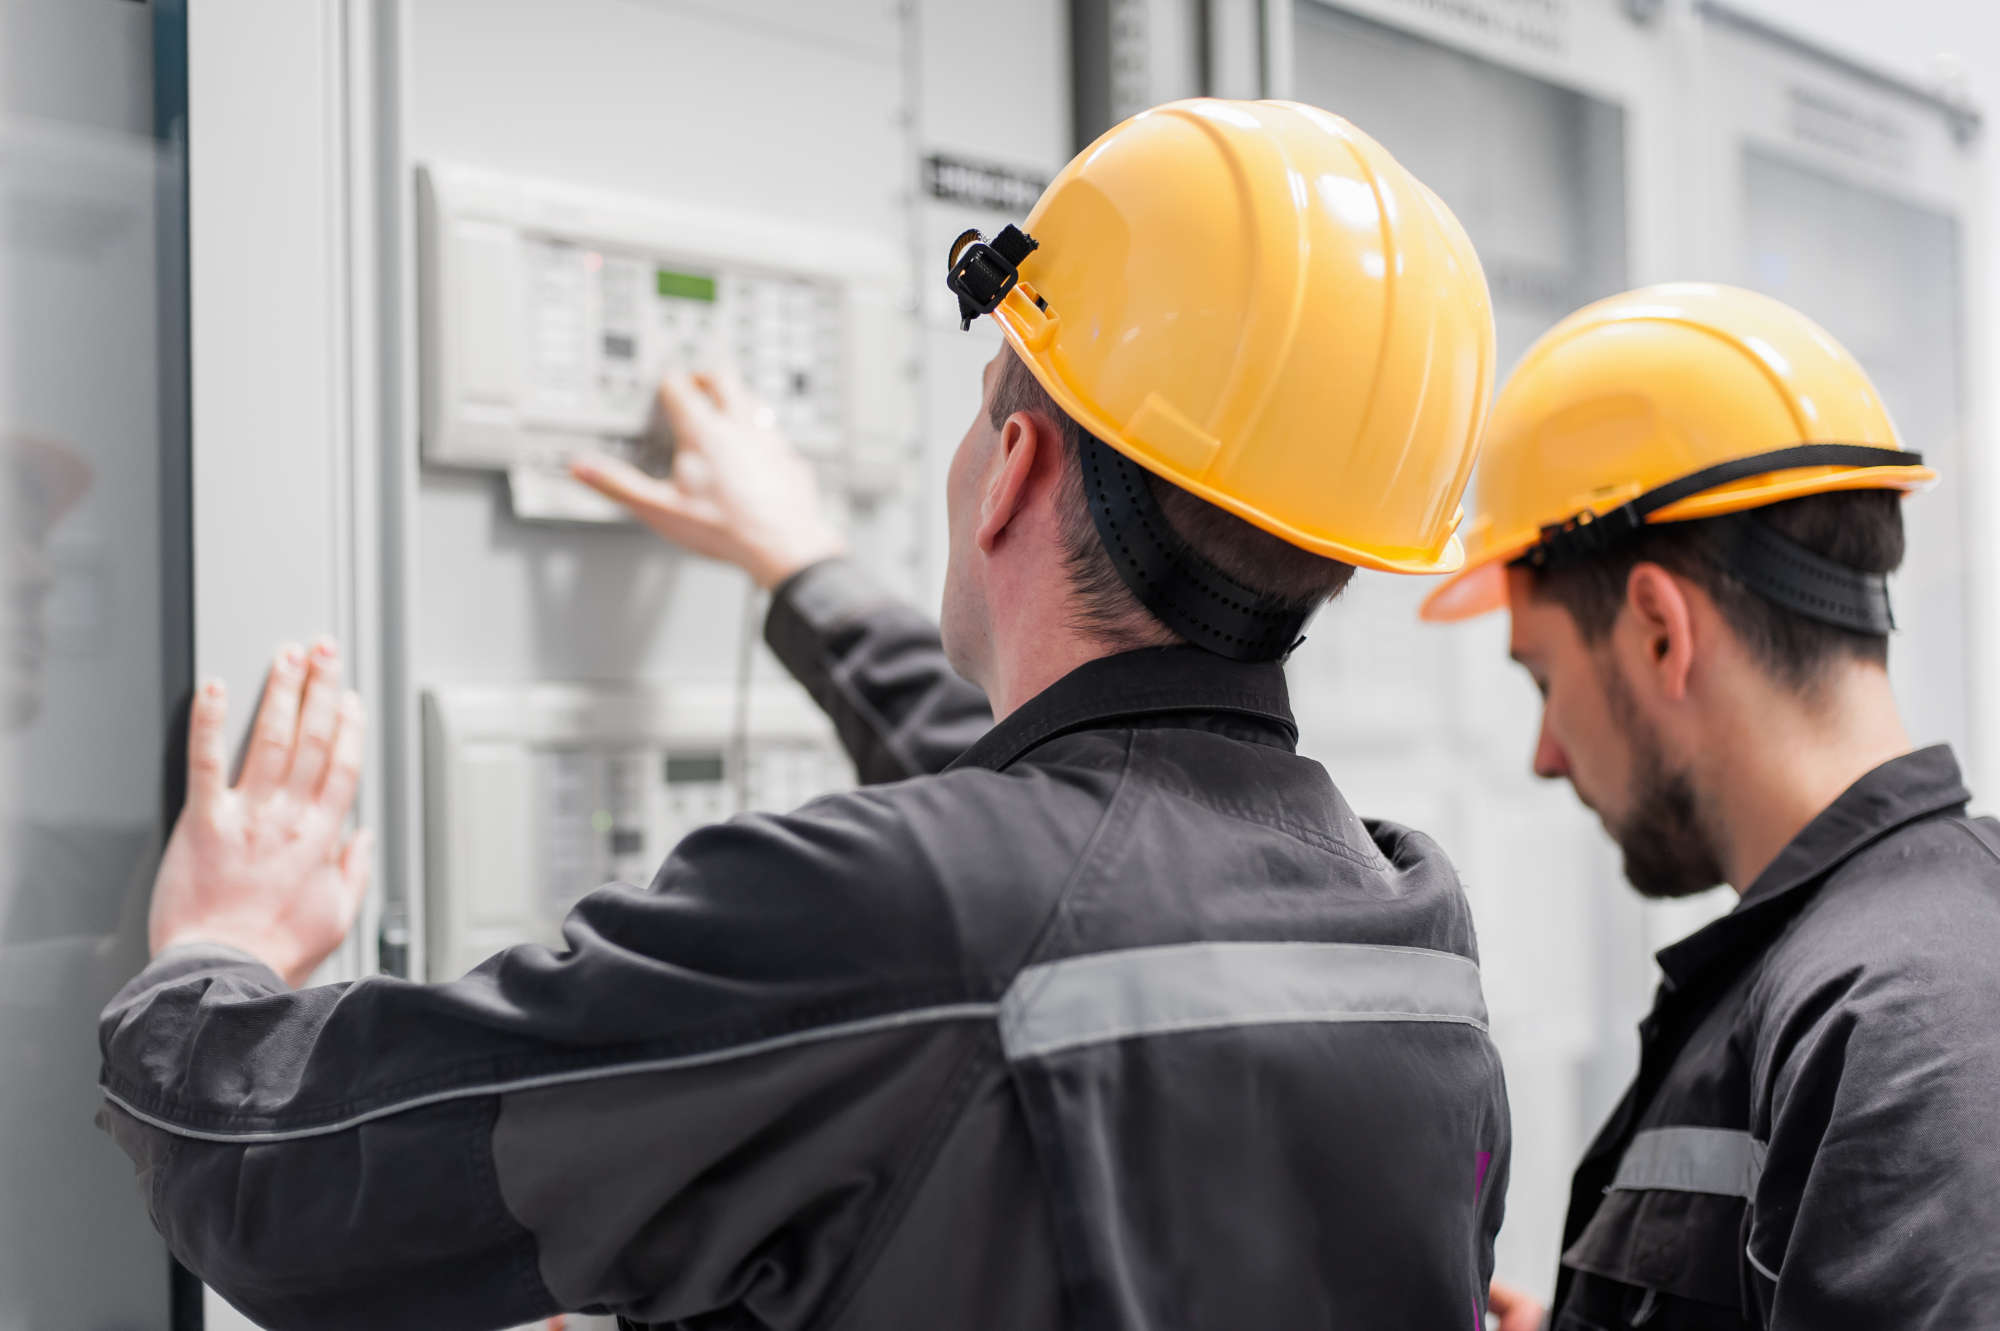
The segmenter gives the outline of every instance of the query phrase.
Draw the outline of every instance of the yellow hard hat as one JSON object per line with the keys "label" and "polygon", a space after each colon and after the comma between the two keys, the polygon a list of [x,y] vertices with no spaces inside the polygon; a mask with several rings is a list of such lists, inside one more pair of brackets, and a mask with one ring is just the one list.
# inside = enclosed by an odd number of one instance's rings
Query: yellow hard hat
{"label": "yellow hard hat", "polygon": [[1350,564],[1410,574],[1452,571],[1463,559],[1455,533],[1494,373],[1494,334],[1486,281],[1469,240],[1446,206],[1372,139],[1341,118],[1304,104],[1202,100],[1164,104],[1110,129],[1057,174],[1020,229],[1010,227],[989,244],[970,232],[953,251],[952,285],[967,319],[990,311],[1014,350],[1058,405],[1085,429],[1134,463],[1302,549]]}
{"label": "yellow hard hat", "polygon": [[1725,285],[1675,283],[1643,288],[1590,304],[1561,321],[1530,348],[1498,395],[1488,422],[1467,534],[1467,564],[1426,599],[1421,614],[1433,622],[1463,619],[1506,605],[1506,564],[1580,546],[1584,554],[1641,525],[1713,517],[1816,493],[1869,488],[1920,490],[1938,477],[1901,443],[1878,393],[1854,358],[1818,325],[1775,299]]}

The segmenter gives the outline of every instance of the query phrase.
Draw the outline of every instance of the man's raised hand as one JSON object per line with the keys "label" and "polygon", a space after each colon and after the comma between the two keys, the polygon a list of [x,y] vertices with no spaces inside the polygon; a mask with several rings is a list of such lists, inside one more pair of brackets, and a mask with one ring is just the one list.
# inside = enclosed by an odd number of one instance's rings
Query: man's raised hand
{"label": "man's raised hand", "polygon": [[230,786],[226,745],[227,697],[221,681],[207,680],[197,691],[190,711],[188,795],[156,875],[149,934],[154,954],[179,943],[208,942],[235,947],[269,963],[290,985],[300,984],[343,940],[365,898],[370,872],[370,833],[344,831],[361,775],[365,718],[359,694],[343,690],[337,647],[324,638],[308,653],[295,645],[280,649],[273,663],[239,779]]}

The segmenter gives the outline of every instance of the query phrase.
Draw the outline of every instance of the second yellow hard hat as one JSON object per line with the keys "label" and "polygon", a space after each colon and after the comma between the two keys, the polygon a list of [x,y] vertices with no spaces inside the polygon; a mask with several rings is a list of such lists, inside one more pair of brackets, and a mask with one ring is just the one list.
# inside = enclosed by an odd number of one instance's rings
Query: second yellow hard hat
{"label": "second yellow hard hat", "polygon": [[1501,390],[1489,419],[1466,537],[1467,566],[1430,595],[1422,610],[1426,620],[1458,620],[1506,605],[1505,565],[1546,543],[1592,526],[1709,518],[1815,493],[1864,488],[1919,489],[1936,481],[1936,474],[1904,449],[1880,397],[1857,361],[1818,325],[1776,299],[1721,284],[1675,283],[1643,288],[1585,306],[1556,325],[1530,348]]}

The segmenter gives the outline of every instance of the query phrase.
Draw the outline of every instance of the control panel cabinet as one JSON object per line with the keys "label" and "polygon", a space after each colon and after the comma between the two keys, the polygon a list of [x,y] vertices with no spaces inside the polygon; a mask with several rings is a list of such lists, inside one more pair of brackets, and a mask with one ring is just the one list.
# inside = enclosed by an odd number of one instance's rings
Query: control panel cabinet
{"label": "control panel cabinet", "polygon": [[733,373],[773,414],[773,424],[820,466],[834,488],[851,493],[893,490],[910,431],[900,314],[893,300],[900,273],[895,252],[876,238],[801,227],[434,164],[420,175],[422,449],[432,465],[503,471],[517,518],[618,522],[621,510],[566,476],[566,462],[581,450],[607,450],[659,471],[672,446],[655,414],[654,390],[669,369]]}
{"label": "control panel cabinet", "polygon": [[[496,951],[523,942],[560,943],[560,922],[583,894],[610,882],[646,885],[684,835],[745,810],[787,811],[853,783],[853,772],[827,720],[794,685],[756,684],[741,709],[731,686],[678,684],[477,686],[431,690],[424,697],[428,975],[438,980],[462,973]],[[730,718],[747,714],[754,722],[739,727]]]}

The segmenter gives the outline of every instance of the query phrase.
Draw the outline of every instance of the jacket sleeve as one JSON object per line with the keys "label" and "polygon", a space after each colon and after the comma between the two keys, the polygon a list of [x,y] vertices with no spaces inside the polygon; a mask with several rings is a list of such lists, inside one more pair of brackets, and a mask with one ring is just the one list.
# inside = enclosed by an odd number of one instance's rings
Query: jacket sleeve
{"label": "jacket sleeve", "polygon": [[955,1073],[992,1041],[990,1004],[957,960],[948,915],[908,870],[923,848],[867,791],[822,800],[785,818],[749,817],[692,835],[647,890],[618,885],[590,894],[564,923],[565,948],[515,947],[453,982],[426,987],[383,977],[293,992],[249,956],[199,944],[163,954],[113,999],[101,1018],[103,1125],[133,1160],[152,1219],[183,1263],[265,1328],[493,1328],[570,1308],[676,1324],[724,1309],[756,1326],[798,1327],[825,1310],[853,1256],[890,1216]]}
{"label": "jacket sleeve", "polygon": [[864,783],[886,782],[941,771],[993,725],[985,694],[956,674],[945,658],[936,624],[877,587],[855,563],[837,558],[807,568],[778,587],[766,623],[766,640],[776,655],[830,716]]}
{"label": "jacket sleeve", "polygon": [[2000,1325],[2000,1094],[2000,1052],[1992,1033],[2000,1017],[2000,989],[1989,961],[1940,966],[1915,955],[1888,972],[1828,964],[1813,981],[1782,986],[1759,1040],[1755,1066],[1770,1095],[1769,1141],[1754,1191],[1746,1234],[1753,1302],[1773,1331],[1844,1327],[1974,1328]]}

